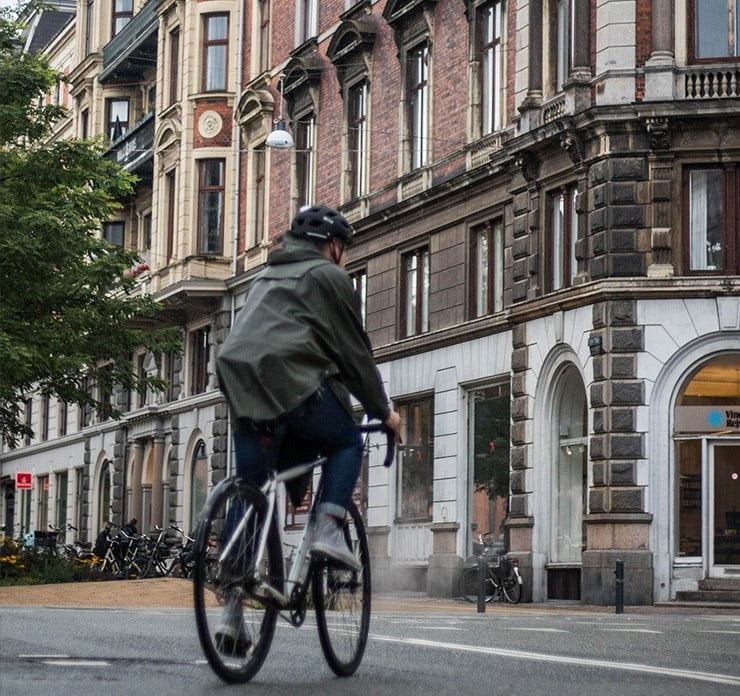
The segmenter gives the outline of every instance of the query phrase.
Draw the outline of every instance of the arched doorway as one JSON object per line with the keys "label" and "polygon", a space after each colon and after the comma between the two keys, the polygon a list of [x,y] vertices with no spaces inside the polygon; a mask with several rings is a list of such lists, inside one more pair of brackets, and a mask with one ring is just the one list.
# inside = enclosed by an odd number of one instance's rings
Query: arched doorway
{"label": "arched doorway", "polygon": [[740,569],[740,353],[717,356],[705,362],[689,374],[682,383],[675,406],[674,429],[676,472],[675,508],[677,512],[677,558],[682,562],[702,566],[702,574],[711,577],[737,576]]}
{"label": "arched doorway", "polygon": [[581,599],[581,574],[582,552],[586,545],[586,534],[584,520],[586,512],[588,481],[588,433],[586,395],[583,380],[576,367],[570,364],[560,372],[554,384],[552,416],[550,420],[551,435],[550,468],[550,536],[547,567],[547,599],[577,600]]}

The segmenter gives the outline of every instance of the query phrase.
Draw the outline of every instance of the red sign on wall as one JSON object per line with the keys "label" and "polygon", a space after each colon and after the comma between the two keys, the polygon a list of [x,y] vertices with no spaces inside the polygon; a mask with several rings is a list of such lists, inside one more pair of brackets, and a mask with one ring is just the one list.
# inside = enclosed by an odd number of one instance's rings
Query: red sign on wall
{"label": "red sign on wall", "polygon": [[16,489],[22,490],[23,489],[32,489],[32,473],[28,472],[16,472]]}

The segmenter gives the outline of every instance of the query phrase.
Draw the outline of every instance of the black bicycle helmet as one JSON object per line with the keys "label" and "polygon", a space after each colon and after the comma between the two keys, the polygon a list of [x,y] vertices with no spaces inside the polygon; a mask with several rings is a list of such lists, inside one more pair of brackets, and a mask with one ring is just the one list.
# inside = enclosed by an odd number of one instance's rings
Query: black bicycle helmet
{"label": "black bicycle helmet", "polygon": [[349,223],[337,210],[321,205],[303,206],[292,221],[290,232],[294,237],[305,238],[315,242],[327,242],[334,237],[341,239],[345,245],[350,244],[354,235],[354,231]]}

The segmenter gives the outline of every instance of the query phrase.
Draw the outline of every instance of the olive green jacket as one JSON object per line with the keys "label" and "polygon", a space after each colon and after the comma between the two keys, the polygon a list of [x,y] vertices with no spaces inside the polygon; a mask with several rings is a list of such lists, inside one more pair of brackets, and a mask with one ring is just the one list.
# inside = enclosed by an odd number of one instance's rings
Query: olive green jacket
{"label": "olive green jacket", "polygon": [[387,396],[373,358],[371,345],[362,325],[359,299],[348,273],[341,267],[326,259],[312,242],[298,239],[287,234],[284,248],[270,254],[267,267],[253,280],[246,299],[218,356],[216,367],[221,389],[225,394],[237,423],[264,422],[276,419],[295,408],[315,392],[323,380],[327,380],[346,407],[350,408],[349,392],[359,400],[369,417],[385,420],[390,412]]}

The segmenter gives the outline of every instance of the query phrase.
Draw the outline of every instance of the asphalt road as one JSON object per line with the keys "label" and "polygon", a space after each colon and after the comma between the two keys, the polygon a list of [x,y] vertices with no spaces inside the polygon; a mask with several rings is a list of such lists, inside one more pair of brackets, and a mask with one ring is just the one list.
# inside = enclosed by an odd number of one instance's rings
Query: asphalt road
{"label": "asphalt road", "polygon": [[740,691],[740,614],[664,615],[623,615],[569,611],[524,612],[517,608],[484,615],[389,613],[373,615],[369,645],[358,674],[348,679],[336,679],[324,662],[311,619],[299,630],[279,622],[272,650],[259,675],[247,686],[230,686],[221,682],[203,661],[190,611],[183,609],[59,609],[4,607],[0,616],[0,695],[5,696],[134,696],[244,693],[278,695],[320,694],[349,696],[457,694],[524,696],[584,695],[655,696],[736,696]]}

